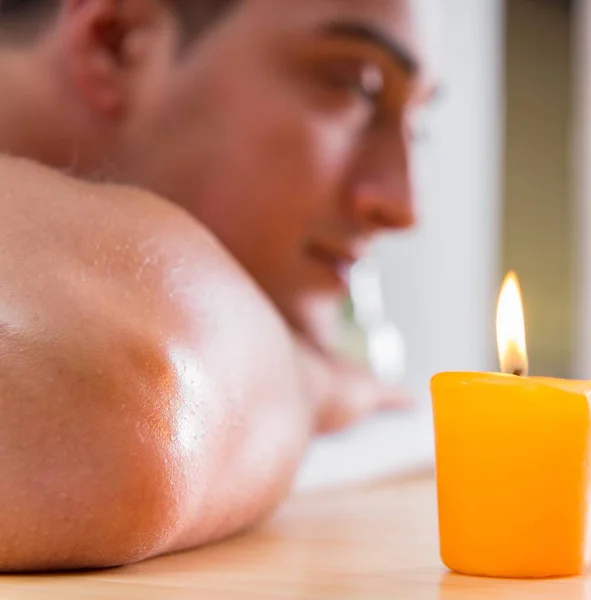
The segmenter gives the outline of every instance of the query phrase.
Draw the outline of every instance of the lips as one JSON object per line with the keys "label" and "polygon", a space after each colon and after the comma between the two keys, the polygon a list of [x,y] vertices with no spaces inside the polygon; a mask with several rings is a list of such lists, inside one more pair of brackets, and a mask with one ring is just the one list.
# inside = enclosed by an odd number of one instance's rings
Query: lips
{"label": "lips", "polygon": [[353,265],[362,257],[356,253],[343,249],[332,248],[327,245],[317,244],[310,244],[307,248],[307,254],[328,272],[337,283],[346,290],[349,286],[350,274]]}

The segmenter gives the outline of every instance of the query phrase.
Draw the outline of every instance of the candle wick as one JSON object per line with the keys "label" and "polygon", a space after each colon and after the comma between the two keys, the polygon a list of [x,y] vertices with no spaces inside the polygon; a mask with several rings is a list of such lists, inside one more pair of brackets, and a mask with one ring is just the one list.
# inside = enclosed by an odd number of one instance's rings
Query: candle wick
{"label": "candle wick", "polygon": [[517,369],[513,371],[513,375],[517,376],[519,377],[523,375],[523,370],[521,369]]}

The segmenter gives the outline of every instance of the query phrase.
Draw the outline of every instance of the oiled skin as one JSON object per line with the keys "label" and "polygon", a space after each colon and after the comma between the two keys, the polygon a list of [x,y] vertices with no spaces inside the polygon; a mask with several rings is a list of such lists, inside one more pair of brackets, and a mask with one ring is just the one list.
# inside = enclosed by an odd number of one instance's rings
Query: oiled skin
{"label": "oiled skin", "polygon": [[313,413],[302,392],[290,337],[281,320],[257,288],[212,237],[190,217],[167,202],[138,190],[77,181],[26,161],[0,158],[0,537],[0,571],[68,569],[117,565],[215,540],[247,527],[269,513],[286,493],[311,432]]}

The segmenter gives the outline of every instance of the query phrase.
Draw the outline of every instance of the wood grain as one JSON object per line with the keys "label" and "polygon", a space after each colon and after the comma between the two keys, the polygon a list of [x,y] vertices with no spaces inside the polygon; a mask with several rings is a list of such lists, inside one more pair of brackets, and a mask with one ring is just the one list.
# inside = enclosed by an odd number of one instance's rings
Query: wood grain
{"label": "wood grain", "polygon": [[100,572],[44,576],[0,576],[0,598],[53,600],[101,598],[160,600],[192,599],[223,600],[242,598],[246,600],[320,600],[324,599],[353,600],[458,600],[488,599],[543,600],[553,598],[580,600],[591,597],[591,578],[537,581],[512,581],[470,578],[448,573],[439,562],[436,519],[435,487],[431,476],[418,479],[387,483],[376,487],[293,499],[276,517],[257,531],[210,548],[162,558],[130,567]]}

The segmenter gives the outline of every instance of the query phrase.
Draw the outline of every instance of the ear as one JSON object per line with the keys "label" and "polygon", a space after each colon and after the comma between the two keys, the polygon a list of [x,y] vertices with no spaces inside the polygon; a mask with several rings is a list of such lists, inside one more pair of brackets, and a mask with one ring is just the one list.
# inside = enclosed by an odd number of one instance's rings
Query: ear
{"label": "ear", "polygon": [[130,57],[131,48],[137,48],[133,40],[146,38],[142,33],[155,30],[151,27],[158,14],[154,0],[64,0],[58,26],[62,43],[61,57],[69,83],[76,91],[90,109],[101,113],[105,116],[116,116],[125,110],[129,99],[131,79],[134,71],[138,66],[137,55]]}

